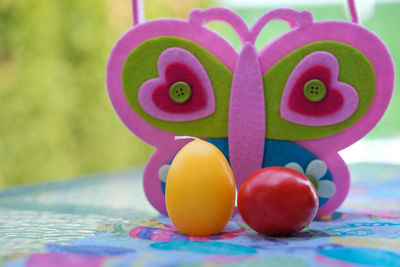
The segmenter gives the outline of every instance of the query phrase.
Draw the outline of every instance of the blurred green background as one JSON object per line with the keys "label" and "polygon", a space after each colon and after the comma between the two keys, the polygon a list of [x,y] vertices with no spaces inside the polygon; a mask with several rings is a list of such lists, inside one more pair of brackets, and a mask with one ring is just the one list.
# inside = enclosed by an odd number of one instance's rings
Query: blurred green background
{"label": "blurred green background", "polygon": [[[130,0],[67,0],[0,0],[0,188],[30,183],[60,179],[81,174],[100,172],[143,165],[154,150],[131,134],[119,120],[111,106],[105,88],[105,69],[108,56],[119,36],[130,28],[132,19],[131,14]],[[230,7],[242,15],[249,24],[268,10],[278,6],[237,5],[228,1],[222,2],[210,0],[144,0],[146,20],[162,17],[171,17],[186,18],[191,9],[221,5]],[[363,25],[372,30],[384,40],[391,51],[396,63],[396,69],[400,71],[400,66],[397,62],[400,57],[400,38],[398,32],[400,8],[400,2],[376,3],[372,13],[365,18]],[[400,110],[400,105],[396,91],[388,112],[378,126],[367,138],[387,138],[400,136],[400,125],[396,117]],[[307,9],[313,12],[317,21],[330,19],[349,20],[343,3],[329,4],[320,1],[318,6],[313,5],[295,6],[287,5],[283,6],[299,9]],[[258,48],[278,34],[288,30],[284,23],[274,22],[262,32],[262,37],[257,43]],[[229,27],[220,23],[212,23],[210,27],[221,32],[239,48],[238,39]]]}

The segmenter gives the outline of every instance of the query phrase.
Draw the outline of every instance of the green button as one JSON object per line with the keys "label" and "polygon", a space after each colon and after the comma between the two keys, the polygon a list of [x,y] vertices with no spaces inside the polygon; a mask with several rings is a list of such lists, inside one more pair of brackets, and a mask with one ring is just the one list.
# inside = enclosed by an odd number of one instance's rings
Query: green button
{"label": "green button", "polygon": [[304,94],[307,99],[313,102],[318,102],[322,100],[326,95],[326,91],[327,92],[325,84],[322,81],[315,79],[307,82],[304,86]]}
{"label": "green button", "polygon": [[169,93],[172,100],[177,103],[184,103],[189,100],[189,99],[191,96],[191,89],[189,85],[186,83],[181,81],[173,84],[170,88],[170,89]]}

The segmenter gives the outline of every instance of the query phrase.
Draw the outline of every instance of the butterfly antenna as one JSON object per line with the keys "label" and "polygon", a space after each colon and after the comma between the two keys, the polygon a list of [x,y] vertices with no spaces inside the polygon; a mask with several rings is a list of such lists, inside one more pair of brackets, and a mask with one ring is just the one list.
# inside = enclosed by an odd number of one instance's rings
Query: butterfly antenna
{"label": "butterfly antenna", "polygon": [[350,13],[351,19],[351,20],[353,23],[357,23],[358,25],[359,21],[359,20],[356,8],[355,1],[356,0],[348,0],[348,5]]}
{"label": "butterfly antenna", "polygon": [[135,26],[141,23],[144,19],[144,10],[143,1],[141,0],[132,0],[132,6],[133,22],[133,26]]}

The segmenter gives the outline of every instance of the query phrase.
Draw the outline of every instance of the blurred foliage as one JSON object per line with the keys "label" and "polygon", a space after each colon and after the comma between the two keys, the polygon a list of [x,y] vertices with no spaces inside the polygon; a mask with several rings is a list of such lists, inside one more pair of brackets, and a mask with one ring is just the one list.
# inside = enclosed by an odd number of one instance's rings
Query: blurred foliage
{"label": "blurred foliage", "polygon": [[[131,9],[129,0],[66,0],[0,0],[0,178],[0,186],[11,186],[25,183],[50,180],[88,173],[124,168],[145,163],[153,149],[138,139],[120,122],[109,101],[105,87],[105,68],[110,51],[120,35],[131,27]],[[206,7],[207,1],[196,0],[186,1],[172,1],[150,0],[145,3],[148,18],[172,16],[186,18],[189,10],[196,7]]]}
{"label": "blurred foliage", "polygon": [[[130,0],[0,0],[0,182],[0,186],[12,186],[26,183],[59,179],[80,174],[98,172],[144,164],[154,149],[138,139],[120,122],[109,101],[105,87],[105,69],[109,53],[119,37],[132,26]],[[213,5],[213,0],[145,0],[146,19],[165,17],[187,18],[189,11],[194,8],[205,8]],[[378,7],[376,16],[365,24],[388,42],[395,58],[399,58],[399,39],[395,25],[400,11],[399,4],[394,6]],[[396,99],[396,104],[391,105],[391,111],[384,120],[385,127],[378,127],[382,133],[399,134],[399,124],[394,122],[400,106]],[[327,8],[309,8],[320,15],[316,18],[346,19],[343,9]],[[238,11],[250,24],[266,10],[264,9],[239,9]],[[213,23],[211,27],[222,32],[237,45],[239,41],[229,26]],[[288,28],[278,24],[277,30],[267,33],[260,45]]]}
{"label": "blurred foliage", "polygon": [[187,19],[188,15],[190,11],[196,8],[203,9],[213,6],[214,0],[148,0],[144,1],[145,11],[145,19],[148,20],[164,17],[169,18],[176,18]]}

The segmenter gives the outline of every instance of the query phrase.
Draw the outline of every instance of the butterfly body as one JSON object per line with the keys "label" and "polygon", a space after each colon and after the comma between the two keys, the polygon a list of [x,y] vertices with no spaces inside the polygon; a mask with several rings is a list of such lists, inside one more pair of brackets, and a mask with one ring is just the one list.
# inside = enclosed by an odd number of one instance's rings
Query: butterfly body
{"label": "butterfly body", "polygon": [[[175,155],[190,140],[180,139],[175,141],[175,136],[187,135],[209,140],[217,145],[226,156],[233,170],[237,187],[254,171],[267,166],[288,166],[304,172],[321,185],[319,217],[333,212],[345,199],[350,184],[348,168],[337,152],[358,140],[374,127],[382,116],[390,100],[394,83],[394,73],[392,60],[384,44],[372,33],[356,23],[336,21],[313,22],[312,14],[307,11],[300,12],[290,9],[276,9],[265,14],[250,29],[236,13],[224,8],[213,8],[205,10],[193,10],[187,21],[162,19],[139,24],[130,29],[117,43],[111,54],[107,70],[107,85],[112,103],[121,119],[134,134],[156,148],[145,169],[144,176],[144,188],[150,203],[160,212],[166,214],[163,186],[159,173],[160,169],[171,162]],[[270,21],[277,19],[286,21],[292,29],[257,52],[255,43],[260,32]],[[227,40],[203,25],[213,20],[220,20],[232,26],[242,42],[242,49],[237,52]],[[171,93],[177,96],[189,89],[192,94],[189,99],[177,100],[169,97]],[[171,91],[177,81],[183,83],[186,89]],[[314,85],[323,93],[323,97],[315,95]]]}
{"label": "butterfly body", "polygon": [[259,63],[256,50],[253,44],[247,42],[241,51],[234,74],[231,91],[229,106],[229,122],[228,133],[230,162],[232,169],[235,174],[235,181],[239,187],[249,175],[262,167],[264,151],[265,131],[265,112],[264,91]]}

